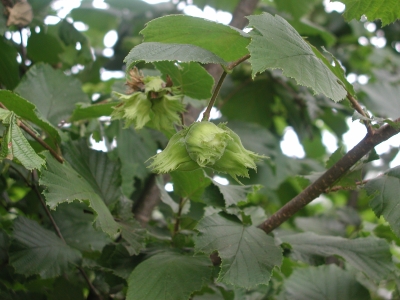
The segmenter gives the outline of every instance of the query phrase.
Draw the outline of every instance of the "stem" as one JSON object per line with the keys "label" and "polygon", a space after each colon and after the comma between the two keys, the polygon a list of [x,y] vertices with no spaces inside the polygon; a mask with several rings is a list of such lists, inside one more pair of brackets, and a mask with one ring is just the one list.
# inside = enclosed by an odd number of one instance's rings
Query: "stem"
{"label": "stem", "polygon": [[205,111],[203,115],[202,121],[208,121],[210,116],[211,110],[213,106],[221,88],[224,81],[228,73],[228,72],[241,63],[245,61],[250,58],[250,54],[248,54],[244,56],[233,62],[229,64],[223,72],[215,88],[212,96]]}
{"label": "stem", "polygon": [[[326,189],[324,193],[328,193],[337,191],[342,190],[354,190],[354,188],[352,187],[335,186],[334,186],[333,187]],[[371,180],[361,180],[363,181],[358,181],[354,183],[356,186],[363,185],[370,181]]]}
{"label": "stem", "polygon": [[[54,151],[43,139],[37,136],[35,132],[26,125],[22,120],[18,120],[17,125],[21,128],[27,133],[41,145],[47,150],[48,150],[55,159],[61,163],[63,163],[63,158]],[[4,104],[0,102],[0,107],[4,109],[8,110]]]}
{"label": "stem", "polygon": [[174,225],[174,227],[173,236],[174,236],[178,233],[180,225],[180,220],[182,212],[182,210],[184,206],[188,199],[189,198],[183,198],[181,197],[180,199],[178,213],[177,211],[176,221]]}
{"label": "stem", "polygon": [[214,90],[213,94],[205,111],[203,115],[202,121],[208,121],[210,116],[211,110],[214,104],[220,90],[223,82],[227,75],[227,73],[228,72],[224,71],[221,76]]}
{"label": "stem", "polygon": [[[400,129],[396,129],[388,125],[386,125],[375,131],[374,131],[373,135],[367,134],[362,141],[361,141],[335,164],[313,183],[286,204],[269,218],[261,224],[259,226],[264,232],[269,233],[279,226],[312,201],[321,194],[323,193],[339,179],[355,164],[364,156],[376,146],[386,140],[400,132]],[[394,121],[400,124],[400,117]]]}
{"label": "stem", "polygon": [[[353,108],[364,117],[369,118],[369,117],[362,108],[356,99],[348,92],[347,94],[347,98],[350,102]],[[366,121],[362,121],[365,125],[367,129],[368,134],[372,135],[373,133],[374,135],[374,130],[373,130],[371,125],[370,122]]]}

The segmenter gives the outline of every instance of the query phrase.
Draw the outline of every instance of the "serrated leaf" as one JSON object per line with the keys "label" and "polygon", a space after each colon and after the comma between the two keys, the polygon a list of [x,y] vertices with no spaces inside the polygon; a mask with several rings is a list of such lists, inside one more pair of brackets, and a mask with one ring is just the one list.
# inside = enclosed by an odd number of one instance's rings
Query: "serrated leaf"
{"label": "serrated leaf", "polygon": [[384,117],[388,117],[396,120],[399,116],[400,105],[400,101],[398,101],[398,96],[400,92],[400,88],[397,84],[393,85],[385,82],[376,82],[374,83],[369,83],[365,85],[359,85],[360,90],[366,93],[367,96],[365,100],[367,107],[372,111],[379,116]]}
{"label": "serrated leaf", "polygon": [[269,69],[282,69],[284,75],[295,79],[298,84],[312,88],[315,93],[321,93],[335,101],[340,101],[346,97],[346,91],[341,84],[338,83],[338,79],[324,63],[317,57],[312,49],[288,22],[279,16],[273,16],[264,12],[262,15],[253,16],[249,16],[249,25],[255,28],[261,34],[253,34],[251,43],[248,47],[251,55],[250,61],[253,69],[252,74],[253,77],[257,74]]}
{"label": "serrated leaf", "polygon": [[63,150],[64,156],[70,164],[92,187],[95,192],[101,197],[108,207],[112,208],[122,195],[120,188],[121,182],[120,169],[121,167],[119,163],[112,161],[108,158],[107,154],[101,151],[96,151],[89,148],[85,139],[81,139],[79,143],[75,143],[69,142],[63,145]]}
{"label": "serrated leaf", "polygon": [[1,109],[1,113],[0,117],[4,126],[6,127],[1,145],[0,160],[7,159],[12,160],[17,159],[27,170],[40,169],[46,163],[34,150],[26,138],[23,134],[20,128],[17,124],[17,118],[14,112]]}
{"label": "serrated leaf", "polygon": [[171,252],[167,252],[154,255],[137,266],[128,279],[128,284],[127,299],[134,300],[172,300],[187,300],[193,292],[200,290],[203,285],[208,282],[211,275],[211,264],[209,258],[203,255],[194,257]]}
{"label": "serrated leaf", "polygon": [[336,255],[343,257],[347,262],[372,279],[377,281],[385,279],[393,269],[393,264],[389,246],[385,240],[371,237],[354,239],[350,240],[341,237],[325,236],[318,235],[310,232],[291,235],[286,235],[279,238],[284,242],[290,244],[294,252],[295,257],[299,259],[304,256],[316,255],[326,257]]}
{"label": "serrated leaf", "polygon": [[365,15],[368,19],[371,22],[377,19],[382,19],[382,26],[387,25],[395,21],[400,18],[400,2],[396,0],[339,0],[346,5],[345,11],[343,15],[348,22],[353,19],[360,20],[361,16]]}
{"label": "serrated leaf", "polygon": [[45,187],[46,189],[43,193],[50,208],[55,209],[60,203],[69,202],[76,200],[82,201],[89,204],[89,205],[97,215],[96,221],[102,230],[111,236],[117,233],[119,229],[118,225],[114,220],[108,208],[100,196],[86,180],[65,161],[62,165],[54,159],[49,153],[45,152],[45,155],[47,163],[47,169],[42,171],[39,182],[39,184]]}
{"label": "serrated leaf", "polygon": [[98,251],[100,252],[106,244],[113,242],[104,232],[96,230],[93,226],[93,222],[95,218],[92,214],[88,214],[83,210],[87,210],[87,206],[85,204],[74,201],[73,203],[63,203],[58,205],[57,210],[53,211],[52,215],[56,222],[67,244],[78,250],[87,252]]}
{"label": "serrated leaf", "polygon": [[43,116],[52,124],[56,126],[63,120],[67,120],[75,108],[75,103],[79,102],[84,103],[90,103],[90,101],[86,94],[82,91],[81,84],[78,79],[66,75],[60,70],[53,69],[50,65],[42,64],[34,64],[27,72],[15,90],[19,94],[34,104]]}
{"label": "serrated leaf", "polygon": [[45,229],[40,226],[34,221],[21,217],[19,217],[14,223],[13,237],[18,242],[15,246],[14,251],[10,251],[10,262],[18,273],[23,274],[27,276],[31,275],[38,274],[43,278],[51,278],[59,276],[73,265],[78,263],[81,258],[81,253],[67,245],[51,231]]}
{"label": "serrated leaf", "polygon": [[[116,136],[117,146],[116,150],[121,162],[121,166],[122,188],[125,195],[130,196],[133,190],[133,177],[143,180],[150,172],[148,168],[146,168],[145,162],[148,158],[156,153],[158,146],[147,129],[143,129],[139,131],[136,131],[132,128],[123,129],[122,123],[118,122],[118,127]],[[135,148],[135,152],[131,150]]]}
{"label": "serrated leaf", "polygon": [[365,186],[367,192],[372,198],[369,204],[377,217],[383,216],[390,225],[395,234],[400,238],[400,208],[399,204],[400,186],[400,167],[396,167],[391,169],[375,179],[369,181]]}
{"label": "serrated leaf", "polygon": [[200,169],[188,172],[175,171],[170,174],[172,178],[174,186],[174,193],[178,194],[179,196],[188,198],[194,201],[199,201],[206,187],[210,185],[211,181],[209,178],[204,175],[204,171]]}
{"label": "serrated leaf", "polygon": [[[307,36],[305,37],[314,36],[318,36],[322,38],[325,42],[326,46],[330,47],[334,45],[336,41],[337,40],[335,36],[327,30],[320,26],[304,18],[301,19],[289,20],[288,21],[298,32],[301,36]],[[296,8],[300,7],[297,4]]]}
{"label": "serrated leaf", "polygon": [[10,91],[4,90],[0,90],[0,102],[6,106],[8,110],[12,111],[21,118],[29,121],[38,126],[48,133],[51,138],[58,142],[62,141],[61,140],[57,128],[52,125],[46,120],[43,117],[37,110],[36,106],[25,99]]}
{"label": "serrated leaf", "polygon": [[127,66],[127,70],[131,69],[136,64],[140,61],[151,62],[170,61],[174,61],[178,60],[182,62],[197,62],[205,64],[208,63],[212,63],[224,65],[227,65],[227,62],[218,56],[209,51],[194,45],[184,44],[168,44],[156,42],[145,42],[134,47],[125,58],[124,61]]}
{"label": "serrated leaf", "polygon": [[128,221],[120,221],[119,224],[121,228],[121,236],[126,242],[125,248],[126,248],[130,255],[138,255],[143,248],[144,250],[145,246],[146,230],[141,227],[139,223],[135,220],[130,220]]}
{"label": "serrated leaf", "polygon": [[172,62],[159,62],[154,64],[159,71],[166,77],[168,75],[172,80],[174,86],[178,86],[182,94],[183,94],[194,99],[209,99],[212,94],[211,92],[214,85],[214,80],[212,76],[201,66],[197,63],[179,63],[179,64]]}
{"label": "serrated leaf", "polygon": [[212,180],[212,183],[216,186],[217,186],[224,198],[226,207],[233,206],[231,205],[236,205],[240,202],[244,202],[247,201],[247,196],[249,193],[253,193],[260,189],[262,187],[259,185],[224,185],[220,184],[214,180]]}
{"label": "serrated leaf", "polygon": [[346,225],[333,217],[322,215],[323,216],[307,217],[297,217],[294,222],[298,228],[305,232],[310,231],[320,235],[341,236],[345,236],[346,232]]}
{"label": "serrated leaf", "polygon": [[284,295],[286,300],[318,300],[322,299],[329,300],[350,300],[359,299],[368,300],[370,297],[368,290],[359,283],[353,274],[341,269],[334,264],[316,267],[302,268],[294,271],[284,284]]}
{"label": "serrated leaf", "polygon": [[232,27],[204,19],[185,15],[171,15],[151,20],[140,33],[144,36],[145,42],[154,42],[180,44],[191,44],[205,49],[220,57],[226,61],[234,61],[248,54],[246,47],[249,42],[247,34]]}
{"label": "serrated leaf", "polygon": [[240,223],[229,220],[218,214],[215,214],[204,218],[199,222],[196,228],[200,233],[195,239],[195,247],[196,251],[209,254],[217,250],[222,261],[221,266],[221,270],[217,280],[229,284],[249,289],[260,284],[268,284],[272,271],[275,266],[280,266],[282,261],[282,251],[279,247],[275,246],[274,239],[266,234],[260,229],[249,226],[244,226]]}
{"label": "serrated leaf", "polygon": [[107,103],[106,103],[91,105],[79,103],[76,104],[76,107],[72,113],[72,114],[68,121],[70,122],[94,118],[98,118],[102,116],[110,116],[113,111],[113,107],[117,105],[119,103],[115,102],[109,102]]}

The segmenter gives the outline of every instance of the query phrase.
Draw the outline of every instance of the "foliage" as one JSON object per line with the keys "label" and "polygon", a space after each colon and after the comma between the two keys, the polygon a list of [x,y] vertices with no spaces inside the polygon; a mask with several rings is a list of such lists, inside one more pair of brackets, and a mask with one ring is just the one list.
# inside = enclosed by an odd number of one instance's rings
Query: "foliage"
{"label": "foliage", "polygon": [[[399,299],[400,219],[399,193],[400,167],[394,164],[399,148],[382,151],[376,147],[399,132],[400,41],[398,0],[341,0],[345,7],[343,14],[326,11],[322,0],[204,1],[172,1],[151,5],[141,0],[105,0],[106,9],[98,8],[98,1],[84,1],[53,25],[50,17],[61,13],[51,0],[3,1],[0,19],[0,123],[1,128],[0,175],[0,299],[7,299],[261,299]],[[235,22],[240,18],[248,22],[247,30],[182,14],[182,6],[190,3],[203,9],[207,5],[232,14]],[[359,134],[356,148],[345,151],[345,134],[351,119],[364,125],[368,135]],[[288,130],[296,133],[306,155],[288,156],[281,146]],[[332,152],[324,139],[328,133],[336,139],[337,149]],[[113,46],[102,41],[111,32],[118,36]],[[257,4],[254,11],[245,17],[243,5]],[[219,116],[210,119],[211,107],[218,108]]]}

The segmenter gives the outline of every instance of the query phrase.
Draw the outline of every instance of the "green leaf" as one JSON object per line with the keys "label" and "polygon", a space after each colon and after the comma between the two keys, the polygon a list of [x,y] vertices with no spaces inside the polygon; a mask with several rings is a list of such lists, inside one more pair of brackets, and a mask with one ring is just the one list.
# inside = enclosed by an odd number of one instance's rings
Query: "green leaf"
{"label": "green leaf", "polygon": [[77,202],[65,203],[59,204],[56,211],[51,212],[67,244],[78,250],[88,252],[97,251],[101,251],[105,245],[112,242],[112,241],[104,232],[96,230],[93,226],[94,216],[84,212],[88,209],[85,204]]}
{"label": "green leaf", "polygon": [[143,250],[145,247],[146,230],[141,227],[139,223],[135,220],[131,220],[127,221],[122,221],[118,222],[121,228],[121,234],[122,238],[126,241],[127,245],[125,247],[130,255],[139,255],[141,250]]}
{"label": "green leaf", "polygon": [[[32,61],[37,62],[43,62],[55,65],[61,60],[59,56],[63,51],[63,46],[59,38],[50,33],[49,31],[42,28],[40,32],[36,33],[33,29],[29,37],[27,46],[26,50],[29,57]],[[50,25],[49,27],[55,27]]]}
{"label": "green leaf", "polygon": [[174,193],[175,193],[182,197],[190,199],[194,201],[200,201],[202,195],[206,187],[210,185],[211,181],[209,178],[204,175],[204,171],[201,169],[196,170],[188,172],[178,171],[172,172],[171,175],[173,181],[174,189]]}
{"label": "green leaf", "polygon": [[205,6],[209,6],[215,9],[216,10],[221,10],[231,12],[235,9],[239,1],[240,0],[193,0],[193,4],[204,10]]}
{"label": "green leaf", "polygon": [[63,148],[64,157],[65,157],[72,167],[76,171],[91,185],[94,191],[101,197],[108,207],[112,208],[122,194],[120,188],[121,183],[120,168],[120,164],[112,161],[108,158],[107,154],[101,151],[96,151],[89,148],[85,139],[81,139],[79,143],[74,143],[70,142],[65,144]]}
{"label": "green leaf", "polygon": [[75,110],[72,113],[71,117],[69,119],[70,122],[94,118],[98,118],[102,116],[110,116],[114,109],[112,108],[118,104],[118,102],[107,102],[109,103],[104,103],[92,105],[88,104],[78,103],[77,102]]}
{"label": "green leaf", "polygon": [[[139,179],[144,180],[150,173],[144,162],[150,157],[155,154],[158,147],[156,143],[152,138],[149,130],[145,129],[138,131],[136,131],[132,128],[123,129],[122,122],[115,123],[118,127],[116,136],[117,146],[116,150],[121,162],[121,167],[122,187],[124,194],[129,197],[133,190],[133,178],[135,177]],[[135,148],[135,152],[131,150]]]}
{"label": "green leaf", "polygon": [[18,51],[8,43],[7,43],[5,39],[1,37],[0,40],[0,58],[1,56],[0,65],[0,81],[6,88],[11,90],[15,88],[19,81],[19,66],[16,58],[17,58]]}
{"label": "green leaf", "polygon": [[209,99],[212,94],[212,89],[214,84],[214,80],[212,76],[201,66],[197,63],[179,63],[179,64],[171,62],[160,62],[158,63],[153,63],[156,67],[165,77],[169,75],[174,85],[179,87],[181,92],[185,95],[194,99]]}
{"label": "green leaf", "polygon": [[[228,95],[223,101],[224,105],[222,106],[221,111],[229,120],[234,120],[243,121],[247,124],[252,123],[256,123],[266,127],[270,127],[273,120],[273,114],[271,102],[267,99],[273,99],[274,95],[273,91],[274,89],[272,82],[268,80],[257,78],[256,80],[248,82]],[[260,142],[258,138],[257,143]]]}
{"label": "green leaf", "polygon": [[41,185],[47,188],[43,193],[50,208],[55,209],[58,204],[66,202],[70,203],[76,200],[83,201],[91,207],[97,215],[96,221],[102,230],[111,236],[117,233],[119,229],[118,225],[114,220],[108,208],[97,192],[85,179],[66,162],[61,164],[54,159],[50,154],[46,152],[45,155],[47,163],[47,169],[42,171],[39,182],[40,186]]}
{"label": "green leaf", "polygon": [[373,198],[370,202],[370,206],[378,218],[382,215],[390,225],[395,234],[400,238],[400,209],[399,205],[400,185],[400,167],[396,167],[391,169],[375,179],[369,181],[365,186],[367,193]]}
{"label": "green leaf", "polygon": [[[76,63],[83,64],[87,64],[93,61],[93,58],[88,38],[74,27],[74,25],[70,23],[65,19],[61,21],[58,33],[62,41],[67,45],[67,49],[71,49],[72,61],[69,65],[75,65]],[[63,54],[62,53],[60,57],[65,63],[67,59],[66,59],[68,51],[65,50]],[[77,51],[76,46],[78,42],[82,48]]]}
{"label": "green leaf", "polygon": [[215,214],[204,218],[199,222],[196,228],[200,233],[195,239],[195,247],[196,251],[209,254],[217,250],[222,261],[220,273],[217,280],[225,283],[230,284],[248,289],[256,286],[259,284],[267,284],[270,279],[272,271],[275,266],[279,267],[282,261],[282,250],[276,246],[272,237],[267,235],[260,229],[248,226],[243,226],[241,223],[229,220],[218,214]]}
{"label": "green leaf", "polygon": [[15,90],[19,94],[34,104],[43,116],[52,124],[56,126],[63,120],[67,120],[74,109],[76,102],[89,103],[90,101],[86,94],[83,93],[80,82],[76,79],[66,75],[60,70],[54,70],[51,66],[44,64],[34,64],[27,72]]}
{"label": "green leaf", "polygon": [[320,1],[317,0],[277,0],[273,1],[276,3],[277,8],[281,11],[289,12],[294,18],[298,19],[302,17],[304,15],[308,13],[312,12],[313,7]]}
{"label": "green leaf", "polygon": [[330,47],[334,45],[337,39],[336,38],[333,34],[318,25],[315,24],[304,18],[303,18],[299,20],[288,20],[288,21],[298,32],[301,36],[305,36],[307,37],[314,36],[318,36],[322,38],[325,42],[326,46]]}
{"label": "green leaf", "polygon": [[264,13],[261,15],[248,17],[250,26],[254,27],[260,34],[252,34],[252,40],[248,48],[251,55],[250,61],[253,69],[252,76],[267,69],[282,69],[284,75],[295,79],[301,85],[307,86],[313,89],[315,93],[321,93],[335,101],[339,101],[346,97],[346,91],[341,84],[338,83],[338,79],[323,62],[317,57],[312,49],[290,25],[281,17]]}
{"label": "green leaf", "polygon": [[346,226],[341,222],[335,218],[324,215],[320,216],[310,217],[297,217],[294,221],[297,227],[303,231],[310,231],[320,235],[342,236],[346,236]]}
{"label": "green leaf", "polygon": [[382,117],[388,117],[393,119],[397,119],[399,117],[400,103],[398,100],[398,96],[400,92],[400,88],[397,84],[393,85],[385,82],[376,82],[358,86],[360,90],[366,93],[367,97],[364,101],[366,102],[368,109],[372,111],[376,114]]}
{"label": "green leaf", "polygon": [[134,47],[125,58],[124,61],[127,66],[127,71],[140,61],[151,62],[170,61],[174,61],[178,60],[182,62],[199,62],[204,64],[209,63],[214,63],[223,65],[227,65],[227,62],[218,56],[209,51],[194,45],[184,44],[167,44],[156,42],[145,42]]}
{"label": "green leaf", "polygon": [[327,300],[350,300],[359,299],[368,300],[370,297],[368,290],[360,284],[352,274],[346,271],[341,269],[334,264],[315,267],[304,268],[295,270],[289,278],[284,282],[284,295],[286,300],[318,300],[322,299]]}
{"label": "green leaf", "polygon": [[157,42],[171,44],[191,44],[205,49],[220,57],[226,61],[234,61],[248,54],[246,47],[249,42],[247,35],[243,32],[226,25],[195,17],[182,15],[171,15],[151,20],[141,32],[144,37],[145,42]]}
{"label": "green leaf", "polygon": [[57,142],[61,141],[58,129],[46,121],[38,111],[37,112],[36,106],[31,103],[25,99],[10,91],[4,90],[0,90],[0,102],[4,104],[10,111],[12,111],[21,118],[29,121],[38,126],[47,132],[50,136],[53,139]]}
{"label": "green leaf", "polygon": [[371,22],[377,19],[382,19],[382,26],[387,25],[395,21],[400,18],[400,2],[396,0],[339,0],[346,5],[345,11],[343,15],[348,22],[354,19],[359,20],[364,14],[367,18]]}
{"label": "green leaf", "polygon": [[80,252],[68,246],[58,237],[53,232],[43,228],[33,221],[20,216],[14,223],[13,237],[17,242],[15,246],[14,251],[10,251],[10,262],[18,273],[23,274],[27,276],[31,275],[38,274],[43,278],[51,278],[56,277],[69,270],[70,266],[77,264],[81,258]]}
{"label": "green leaf", "polygon": [[14,112],[1,109],[1,114],[2,122],[6,129],[3,135],[3,139],[1,145],[0,160],[7,159],[12,160],[17,159],[27,170],[40,169],[46,162],[36,153],[23,134],[20,128],[17,124],[17,118]]}
{"label": "green leaf", "polygon": [[167,252],[154,255],[137,266],[128,279],[128,284],[127,299],[134,300],[172,300],[187,300],[193,292],[200,290],[203,285],[208,282],[211,275],[211,267],[209,258],[206,256],[199,256],[193,257],[172,252]]}
{"label": "green leaf", "polygon": [[302,256],[309,256],[316,255],[326,257],[337,255],[342,257],[350,264],[370,278],[377,281],[384,280],[393,269],[393,264],[389,246],[385,240],[371,237],[354,239],[352,240],[339,237],[317,235],[310,232],[291,235],[286,235],[279,238],[284,242],[290,244],[294,252],[295,257],[302,260]]}
{"label": "green leaf", "polygon": [[214,180],[212,180],[212,183],[216,186],[217,186],[224,198],[226,207],[233,206],[231,205],[236,205],[240,202],[246,202],[247,200],[247,195],[254,192],[258,191],[261,187],[260,185],[224,185],[220,184]]}

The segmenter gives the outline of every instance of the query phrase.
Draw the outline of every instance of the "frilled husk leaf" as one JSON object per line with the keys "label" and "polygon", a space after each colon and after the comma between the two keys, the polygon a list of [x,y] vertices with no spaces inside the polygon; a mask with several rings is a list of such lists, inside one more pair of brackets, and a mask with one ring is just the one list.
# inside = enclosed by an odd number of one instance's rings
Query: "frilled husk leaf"
{"label": "frilled husk leaf", "polygon": [[240,183],[240,181],[236,178],[239,176],[248,178],[248,168],[256,170],[257,169],[256,162],[268,157],[261,155],[257,154],[244,148],[241,141],[239,136],[225,125],[226,124],[221,124],[224,129],[229,132],[229,134],[232,139],[228,144],[222,156],[214,165],[210,166],[213,169],[219,172],[226,173],[228,174]]}
{"label": "frilled husk leaf", "polygon": [[187,151],[190,157],[202,167],[211,166],[217,162],[222,156],[229,141],[232,139],[227,131],[218,126],[213,123],[206,121],[194,123],[190,126],[185,137],[185,142]]}
{"label": "frilled husk leaf", "polygon": [[135,124],[135,128],[140,129],[144,127],[146,123],[150,122],[150,114],[152,106],[151,102],[147,99],[146,95],[140,92],[137,92],[130,95],[126,95],[115,92],[113,94],[117,96],[121,100],[122,100],[121,104],[115,107],[111,115],[112,119],[125,119],[125,127],[129,127],[131,124]]}
{"label": "frilled husk leaf", "polygon": [[168,173],[175,170],[184,171],[191,171],[199,168],[198,164],[191,159],[186,150],[184,140],[183,131],[181,131],[172,136],[168,143],[167,147],[161,152],[148,159],[153,161],[151,163],[148,167],[152,169],[153,172],[158,173]]}
{"label": "frilled husk leaf", "polygon": [[173,129],[173,124],[180,124],[181,120],[179,114],[185,111],[185,107],[181,101],[181,96],[173,96],[166,94],[160,98],[152,100],[152,104],[153,104],[151,109],[153,113],[151,116],[151,124],[154,128],[160,130],[164,130]]}

